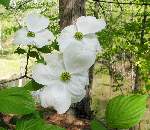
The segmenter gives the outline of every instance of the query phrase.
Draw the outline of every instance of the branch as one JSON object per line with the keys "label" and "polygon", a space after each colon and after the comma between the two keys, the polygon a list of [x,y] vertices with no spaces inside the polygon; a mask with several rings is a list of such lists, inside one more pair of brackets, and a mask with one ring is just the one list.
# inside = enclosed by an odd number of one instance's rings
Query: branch
{"label": "branch", "polygon": [[28,45],[29,48],[27,53],[27,57],[25,69],[25,76],[27,76],[28,70],[29,58],[31,57],[29,55],[31,47],[29,46]]}
{"label": "branch", "polygon": [[20,79],[21,79],[25,78],[25,74],[24,76],[21,76],[17,78],[9,80],[2,82],[0,82],[1,85],[11,82],[16,81]]}
{"label": "branch", "polygon": [[25,78],[32,79],[32,78],[26,75],[22,75],[24,76],[21,76],[17,78],[5,81],[0,82],[0,85],[3,85],[7,83],[19,80]]}
{"label": "branch", "polygon": [[121,10],[122,12],[123,10],[123,9],[121,5],[118,0],[116,0],[117,3]]}
{"label": "branch", "polygon": [[150,5],[150,3],[135,3],[131,2],[125,3],[127,2],[120,2],[110,1],[106,1],[96,0],[92,0],[94,1],[102,3],[110,3],[117,4],[130,5],[141,5],[142,6],[146,5]]}

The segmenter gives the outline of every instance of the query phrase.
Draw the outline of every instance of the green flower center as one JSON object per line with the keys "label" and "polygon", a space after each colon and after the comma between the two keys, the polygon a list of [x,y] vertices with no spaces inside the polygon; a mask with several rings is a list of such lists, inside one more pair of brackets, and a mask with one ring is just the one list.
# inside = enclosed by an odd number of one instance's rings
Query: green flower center
{"label": "green flower center", "polygon": [[61,80],[65,82],[70,80],[71,78],[71,74],[68,72],[63,72],[60,77]]}
{"label": "green flower center", "polygon": [[27,37],[35,37],[35,33],[30,31],[27,33]]}
{"label": "green flower center", "polygon": [[81,40],[83,39],[83,33],[81,32],[76,32],[74,36],[76,38],[74,39]]}

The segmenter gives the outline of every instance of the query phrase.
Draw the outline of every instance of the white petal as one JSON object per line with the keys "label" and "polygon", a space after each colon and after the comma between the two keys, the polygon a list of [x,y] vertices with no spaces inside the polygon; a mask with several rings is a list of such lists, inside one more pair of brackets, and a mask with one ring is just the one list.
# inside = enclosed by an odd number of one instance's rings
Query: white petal
{"label": "white petal", "polygon": [[57,83],[58,78],[55,74],[55,73],[52,72],[51,68],[47,65],[41,64],[37,64],[33,69],[32,74],[32,78],[38,83],[44,85],[50,85],[51,83],[56,81]]}
{"label": "white petal", "polygon": [[58,38],[58,42],[60,51],[63,52],[64,52],[65,49],[69,46],[71,42],[75,40],[73,36],[71,35],[61,34]]}
{"label": "white petal", "polygon": [[69,82],[68,86],[66,87],[68,90],[71,96],[72,102],[73,103],[79,102],[84,98],[86,94],[85,85],[81,84],[80,84],[74,80],[70,81],[72,82]]}
{"label": "white petal", "polygon": [[87,48],[88,49],[92,51],[99,52],[101,51],[100,43],[99,43],[98,39],[95,34],[93,35],[89,34],[91,35],[85,35],[82,42],[84,43],[82,44],[85,44]]}
{"label": "white petal", "polygon": [[36,33],[34,40],[35,45],[40,48],[48,44],[49,42],[54,40],[54,35],[52,34],[53,33],[46,29],[40,32]]}
{"label": "white petal", "polygon": [[60,32],[63,34],[69,34],[73,36],[77,31],[77,29],[75,25],[71,25],[66,27]]}
{"label": "white petal", "polygon": [[72,74],[72,80],[73,80],[83,85],[84,86],[89,85],[89,72],[87,71],[85,72],[80,73]]}
{"label": "white petal", "polygon": [[71,103],[76,103],[81,101],[86,95],[86,90],[82,90],[82,93],[80,95],[76,96],[72,95],[71,99]]}
{"label": "white petal", "polygon": [[58,114],[62,114],[66,112],[69,108],[71,104],[71,97],[67,90],[65,88],[58,86],[52,86],[54,87],[50,86],[52,87],[47,87],[40,93],[41,105],[45,108],[49,107],[53,107],[58,113]]}
{"label": "white petal", "polygon": [[65,49],[65,50],[63,54],[64,62],[66,69],[67,70],[70,72],[74,73],[78,73],[88,71],[88,70],[95,62],[96,56],[96,52],[94,52],[90,50],[87,49],[84,44],[72,43]]}
{"label": "white petal", "polygon": [[74,103],[80,102],[86,95],[86,93],[85,86],[89,84],[89,77],[88,72],[84,72],[81,74],[82,73],[78,74],[74,74],[71,79],[70,85],[68,89],[69,93],[70,91],[71,97],[71,102]]}
{"label": "white petal", "polygon": [[[56,86],[60,87],[58,88],[61,89],[66,88],[64,89],[68,90],[69,94],[74,97],[75,96],[80,96],[85,94],[85,86],[87,83],[87,73],[83,73],[83,76],[82,73],[81,75],[76,75],[75,76],[73,75],[71,76],[71,80],[69,81],[64,82],[59,79],[59,80],[56,81],[58,82],[54,82],[51,84],[47,86],[49,87]],[[82,79],[81,76],[82,75]]]}
{"label": "white petal", "polygon": [[34,32],[38,32],[48,27],[49,23],[49,19],[39,14],[35,13],[33,14],[29,14],[26,19],[25,21],[27,26],[28,30]]}
{"label": "white petal", "polygon": [[61,53],[54,52],[54,53],[49,54],[45,55],[45,60],[47,64],[51,69],[52,72],[59,77],[63,71],[64,72],[65,72],[65,68],[63,60],[63,57]]}
{"label": "white petal", "polygon": [[78,31],[83,33],[84,34],[95,33],[100,31],[105,28],[106,24],[104,20],[100,19],[96,19],[95,17],[91,16],[80,16],[82,17],[78,18],[76,24],[78,28]]}
{"label": "white petal", "polygon": [[74,25],[69,25],[71,26],[68,26],[62,30],[62,31],[59,37],[58,38],[59,47],[61,52],[64,52],[65,48],[69,45],[70,45],[71,42],[75,40],[74,36],[77,31]]}
{"label": "white petal", "polygon": [[14,43],[20,45],[28,45],[35,44],[33,42],[33,38],[31,37],[27,37],[27,34],[28,32],[26,28],[21,28],[23,29],[18,30],[15,35],[13,42]]}

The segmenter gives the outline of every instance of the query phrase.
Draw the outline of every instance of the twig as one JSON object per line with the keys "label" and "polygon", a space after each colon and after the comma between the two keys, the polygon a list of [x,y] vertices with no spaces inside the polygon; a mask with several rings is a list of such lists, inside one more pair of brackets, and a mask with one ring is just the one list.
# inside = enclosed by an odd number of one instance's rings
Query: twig
{"label": "twig", "polygon": [[27,53],[27,57],[25,69],[25,76],[27,76],[28,70],[29,58],[31,57],[29,55],[31,47],[29,46],[28,45],[29,48]]}
{"label": "twig", "polygon": [[20,79],[22,79],[26,77],[25,75],[23,76],[21,76],[17,78],[9,80],[2,82],[0,82],[1,85],[11,82],[16,81]]}
{"label": "twig", "polygon": [[143,6],[146,5],[150,5],[150,3],[137,3],[131,2],[125,3],[127,2],[120,2],[110,1],[106,1],[96,0],[92,0],[94,1],[102,3],[109,3],[118,4],[122,5],[120,4],[133,5],[139,5]]}
{"label": "twig", "polygon": [[1,82],[0,81],[0,85],[1,85],[11,82],[19,80],[25,78],[32,79],[32,78],[26,75],[22,75],[24,76],[21,76],[17,78],[5,81]]}
{"label": "twig", "polygon": [[117,2],[119,7],[120,7],[121,11],[123,11],[123,9],[121,5],[118,0],[115,1]]}

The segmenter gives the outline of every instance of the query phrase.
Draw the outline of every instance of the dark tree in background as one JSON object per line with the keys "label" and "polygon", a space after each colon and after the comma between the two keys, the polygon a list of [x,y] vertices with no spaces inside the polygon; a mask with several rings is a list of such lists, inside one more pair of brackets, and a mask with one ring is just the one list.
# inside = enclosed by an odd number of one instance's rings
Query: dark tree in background
{"label": "dark tree in background", "polygon": [[79,17],[85,15],[85,0],[59,0],[59,9],[60,19],[60,23],[61,29],[62,29],[67,26],[71,24],[73,24],[71,23]]}

